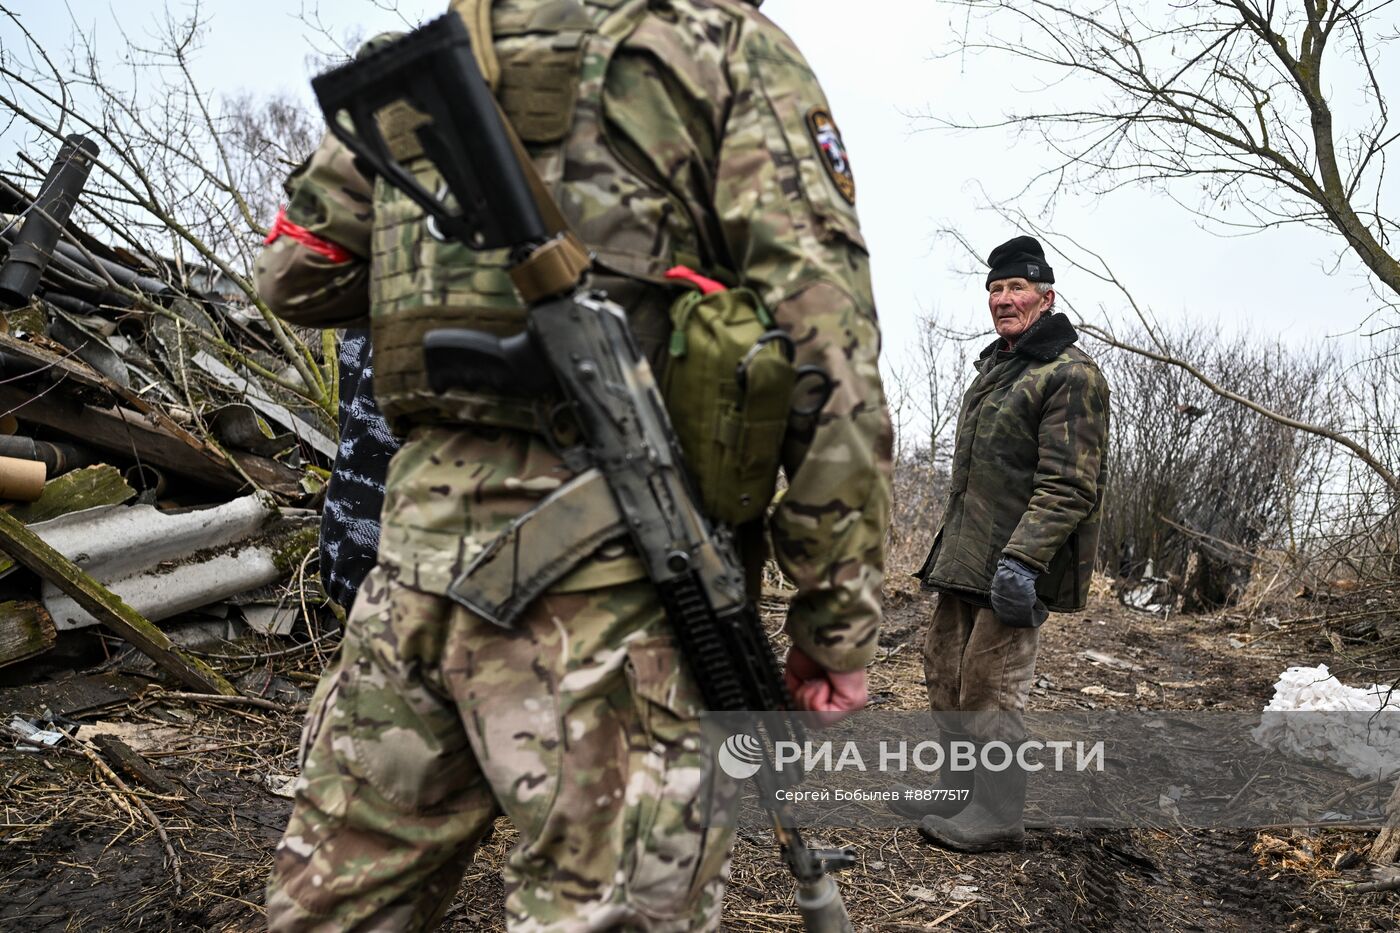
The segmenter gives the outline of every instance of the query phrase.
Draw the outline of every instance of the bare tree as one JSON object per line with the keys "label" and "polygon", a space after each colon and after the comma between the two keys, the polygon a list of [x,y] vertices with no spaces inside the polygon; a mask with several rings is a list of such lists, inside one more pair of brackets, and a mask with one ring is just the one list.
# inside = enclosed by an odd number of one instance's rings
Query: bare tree
{"label": "bare tree", "polygon": [[[1217,396],[1178,366],[1112,349],[1099,355],[1113,389],[1111,466],[1104,521],[1104,557],[1124,575],[1137,576],[1151,564],[1157,576],[1177,576],[1187,610],[1232,604],[1240,597],[1260,557],[1267,552],[1282,552],[1295,559],[1297,537],[1317,535],[1321,524],[1308,525],[1299,519],[1308,496],[1320,493],[1306,484],[1326,457],[1324,440]],[[1339,392],[1326,374],[1338,365],[1331,350],[1295,351],[1275,342],[1228,337],[1200,325],[1158,335],[1179,355],[1201,360],[1212,377],[1239,387],[1243,393],[1296,420],[1328,417]]]}
{"label": "bare tree", "polygon": [[[293,97],[283,94],[264,98],[243,91],[220,100],[218,124],[228,160],[228,170],[232,186],[242,193],[253,219],[270,220],[286,198],[283,188],[284,180],[317,145],[324,127],[323,119]],[[225,236],[243,234],[242,225],[233,224],[226,228]]]}
{"label": "bare tree", "polygon": [[894,488],[894,517],[890,530],[889,564],[897,572],[913,572],[922,558],[941,516],[949,478],[953,441],[963,393],[973,374],[964,335],[951,336],[932,313],[922,311],[917,318],[918,339],[894,367],[887,384],[896,439]]}
{"label": "bare tree", "polygon": [[964,128],[1009,127],[1035,135],[1060,157],[1037,179],[1102,192],[1140,183],[1162,188],[1216,229],[1302,224],[1334,232],[1374,276],[1378,295],[1394,308],[1400,295],[1400,265],[1391,242],[1398,222],[1385,201],[1387,159],[1400,135],[1390,121],[1388,92],[1395,90],[1400,73],[1382,66],[1382,57],[1397,38],[1396,7],[1390,0],[1195,0],[1170,3],[1124,0],[1065,3],[1054,0],[944,0],[967,11],[957,50],[1003,54],[1033,65],[1054,90],[1031,96],[1028,106],[993,123],[939,122]]}
{"label": "bare tree", "polygon": [[[29,36],[18,13],[0,2],[0,17],[19,28],[25,40],[0,52],[0,108],[11,114],[24,151],[15,167],[0,174],[19,191],[35,188],[64,134],[78,132],[93,138],[102,150],[74,219],[89,233],[115,247],[144,276],[168,282],[185,292],[221,291],[252,311],[251,319],[206,313],[156,298],[147,291],[107,275],[107,288],[150,319],[169,321],[179,334],[320,413],[322,424],[332,429],[335,421],[334,357],[327,338],[298,333],[276,318],[256,294],[250,274],[285,173],[315,145],[318,121],[285,97],[264,103],[247,96],[220,99],[197,84],[190,69],[207,24],[197,3],[178,14],[168,12],[149,44],[124,35],[122,48],[102,53],[74,22],[74,43],[61,66]],[[252,345],[266,350],[247,350],[224,338],[230,326],[248,330]],[[87,251],[88,245],[70,236],[74,246]],[[101,62],[122,62],[114,71]]]}

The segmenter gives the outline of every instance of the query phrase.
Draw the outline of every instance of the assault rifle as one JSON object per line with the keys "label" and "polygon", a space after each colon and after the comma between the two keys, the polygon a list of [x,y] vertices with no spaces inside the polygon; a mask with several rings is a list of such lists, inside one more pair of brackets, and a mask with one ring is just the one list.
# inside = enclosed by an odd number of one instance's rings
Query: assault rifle
{"label": "assault rifle", "polygon": [[[747,599],[743,571],[728,534],[717,531],[696,503],[668,415],[649,365],[637,346],[621,308],[587,286],[591,260],[581,243],[569,233],[498,107],[472,52],[470,36],[461,18],[451,13],[348,65],[314,79],[313,86],[330,129],[379,175],[423,208],[437,233],[475,250],[508,249],[512,280],[529,307],[527,334],[505,339],[469,330],[432,330],[424,340],[425,357],[434,389],[461,388],[522,391],[521,374],[551,372],[583,439],[575,460],[601,472],[652,582],[656,586],[683,657],[700,687],[708,710],[719,712],[778,712],[793,706],[756,610]],[[759,771],[760,788],[784,857],[798,884],[797,903],[809,931],[850,931],[851,923],[829,870],[854,863],[850,851],[809,850],[774,795],[777,779],[771,766]],[[397,158],[390,137],[402,148],[405,137],[432,162],[445,183],[438,193],[429,192]],[[801,726],[791,717],[754,717],[752,730],[771,759],[773,741],[802,741]]]}

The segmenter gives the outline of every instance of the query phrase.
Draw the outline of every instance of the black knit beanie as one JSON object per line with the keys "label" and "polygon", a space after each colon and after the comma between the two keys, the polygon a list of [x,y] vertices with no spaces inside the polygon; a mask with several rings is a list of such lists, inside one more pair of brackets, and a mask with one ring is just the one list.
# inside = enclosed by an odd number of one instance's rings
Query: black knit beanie
{"label": "black knit beanie", "polygon": [[1041,282],[1051,284],[1055,282],[1053,271],[1046,262],[1043,248],[1035,238],[1028,236],[1018,236],[994,248],[987,261],[990,269],[985,283],[989,289],[992,282],[1003,279],[1019,277],[1031,282]]}

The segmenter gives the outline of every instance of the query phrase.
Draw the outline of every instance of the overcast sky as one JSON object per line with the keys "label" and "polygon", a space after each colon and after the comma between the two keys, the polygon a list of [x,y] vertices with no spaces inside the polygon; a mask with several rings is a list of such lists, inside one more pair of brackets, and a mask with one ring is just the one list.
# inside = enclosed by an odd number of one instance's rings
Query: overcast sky
{"label": "overcast sky", "polygon": [[[992,119],[1024,102],[1043,77],[995,60],[934,56],[950,42],[949,17],[963,15],[933,0],[766,0],[763,11],[794,37],[820,76],[849,149],[858,185],[858,207],[871,252],[888,361],[897,361],[913,338],[916,315],[923,309],[951,325],[982,325],[986,318],[984,285],[952,242],[934,238],[940,226],[960,227],[982,255],[1017,232],[983,209],[986,198],[1009,199],[1049,160],[1039,148],[995,130],[960,135],[932,128],[915,113]],[[1275,332],[1300,345],[1357,327],[1372,306],[1355,262],[1344,256],[1338,275],[1323,273],[1336,262],[1337,239],[1297,229],[1228,240],[1203,232],[1189,215],[1160,194],[1128,190],[1098,201],[1084,197],[1058,203],[1054,227],[1100,252],[1161,318],[1221,323],[1229,330]],[[309,98],[307,60],[314,35],[296,16],[302,4],[269,0],[204,0],[210,26],[195,71],[205,86],[224,92],[289,90]],[[167,5],[157,0],[69,0],[68,7],[104,56],[115,56],[122,45],[111,12],[118,9],[127,30],[140,38]],[[67,47],[72,28],[68,9],[54,0],[6,0],[51,50]],[[323,20],[340,35],[359,23],[366,35],[402,24],[367,0],[341,0],[323,5]],[[1122,316],[1121,302],[1067,273],[1052,252],[1050,264],[1061,266],[1060,289],[1086,312],[1101,302],[1108,317]],[[401,9],[410,19],[437,15],[446,3],[402,0]],[[13,25],[2,23],[0,46],[15,41]],[[1381,67],[1394,77],[1394,57]],[[1034,199],[1018,205],[1034,212]]]}

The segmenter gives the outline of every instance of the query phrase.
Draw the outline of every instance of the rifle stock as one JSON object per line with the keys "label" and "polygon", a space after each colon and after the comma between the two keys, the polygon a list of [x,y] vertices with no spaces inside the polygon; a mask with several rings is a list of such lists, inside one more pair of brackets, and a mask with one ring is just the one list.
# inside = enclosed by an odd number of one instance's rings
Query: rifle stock
{"label": "rifle stock", "polygon": [[[459,16],[449,14],[373,53],[314,78],[312,84],[331,132],[375,169],[379,176],[411,198],[434,219],[442,233],[474,249],[533,248],[549,236],[530,187],[520,170],[493,97],[472,54],[469,35]],[[401,164],[394,148],[402,146],[410,135],[440,174],[457,207],[453,209]]]}

